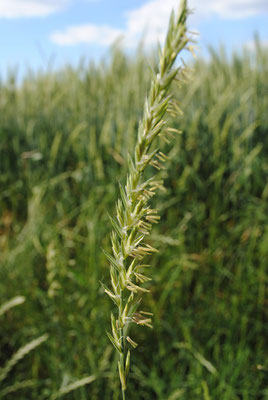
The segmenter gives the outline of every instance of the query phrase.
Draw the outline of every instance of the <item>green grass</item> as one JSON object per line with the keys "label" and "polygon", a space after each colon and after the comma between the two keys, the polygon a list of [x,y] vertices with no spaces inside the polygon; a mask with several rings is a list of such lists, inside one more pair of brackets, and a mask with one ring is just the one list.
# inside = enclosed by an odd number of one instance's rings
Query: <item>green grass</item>
{"label": "green grass", "polygon": [[[0,305],[16,296],[25,296],[25,303],[8,311],[1,317],[0,334],[0,366],[4,366],[19,348],[46,333],[50,338],[20,360],[1,384],[0,392],[13,385],[14,391],[1,397],[10,400],[53,399],[76,381],[89,377],[75,390],[63,395],[65,400],[120,399],[120,387],[117,377],[117,361],[105,332],[112,307],[98,281],[109,281],[109,269],[101,248],[109,248],[110,224],[107,213],[114,214],[114,201],[118,196],[118,180],[123,181],[127,171],[126,159],[135,142],[138,124],[150,79],[148,64],[154,65],[154,57],[145,56],[141,50],[133,60],[114,47],[110,60],[97,67],[83,63],[77,68],[67,67],[58,73],[29,74],[19,86],[14,75],[0,85]],[[266,358],[265,321],[268,248],[268,186],[267,182],[268,128],[268,53],[257,44],[255,56],[249,53],[235,54],[229,62],[223,51],[211,51],[211,61],[196,60],[192,82],[175,93],[184,111],[184,117],[172,122],[173,126],[184,131],[172,147],[165,149],[171,154],[165,181],[166,190],[152,202],[161,212],[161,223],[152,231],[152,242],[161,252],[151,258],[153,282],[151,293],[144,297],[144,307],[154,312],[154,330],[134,329],[133,336],[140,345],[132,356],[132,369],[128,383],[128,399],[191,400],[260,400],[268,397],[265,381],[268,367]],[[30,382],[29,386],[20,387],[19,382]]]}

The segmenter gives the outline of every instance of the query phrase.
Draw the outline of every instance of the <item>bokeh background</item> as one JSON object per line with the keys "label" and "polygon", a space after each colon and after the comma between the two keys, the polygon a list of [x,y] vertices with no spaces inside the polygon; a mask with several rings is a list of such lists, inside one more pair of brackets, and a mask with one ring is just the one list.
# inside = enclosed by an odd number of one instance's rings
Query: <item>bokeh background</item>
{"label": "bokeh background", "polygon": [[[100,400],[120,399],[120,388],[116,368],[116,356],[106,335],[113,306],[100,285],[100,281],[109,282],[108,265],[101,248],[110,249],[110,226],[108,214],[113,215],[118,194],[118,181],[125,182],[127,153],[132,151],[147,89],[150,83],[150,67],[157,68],[156,42],[163,40],[171,8],[178,6],[179,0],[138,0],[126,1],[90,0],[0,0],[0,370],[0,398],[14,400],[47,399]],[[196,11],[189,19],[189,28],[199,33],[196,60],[186,53],[183,58],[193,70],[190,82],[181,88],[173,87],[174,94],[181,103],[184,115],[170,121],[172,126],[184,131],[169,146],[161,144],[170,158],[163,174],[166,190],[153,199],[154,206],[160,210],[161,222],[154,228],[149,242],[160,251],[150,258],[152,283],[150,293],[144,297],[144,305],[154,313],[154,330],[133,326],[132,336],[140,345],[133,353],[128,395],[128,399],[191,400],[268,400],[267,327],[268,202],[268,79],[268,1],[239,0],[197,1],[188,4]]]}

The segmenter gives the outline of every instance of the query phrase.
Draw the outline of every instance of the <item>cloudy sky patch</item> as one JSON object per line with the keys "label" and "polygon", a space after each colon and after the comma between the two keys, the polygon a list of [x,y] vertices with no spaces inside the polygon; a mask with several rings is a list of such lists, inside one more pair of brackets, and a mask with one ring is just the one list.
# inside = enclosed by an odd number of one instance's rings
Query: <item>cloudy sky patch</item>
{"label": "cloudy sky patch", "polygon": [[[177,8],[179,3],[178,0],[151,0],[143,1],[142,5],[124,12],[124,27],[120,28],[116,27],[116,24],[109,26],[103,26],[92,23],[78,26],[69,26],[63,30],[59,30],[51,34],[51,40],[60,45],[72,45],[82,43],[96,43],[102,45],[110,45],[111,41],[115,40],[117,36],[123,35],[125,38],[125,44],[127,48],[134,48],[141,38],[145,36],[145,44],[150,45],[154,44],[158,41],[163,41],[168,23],[169,16],[172,9]],[[247,18],[261,14],[268,14],[268,0],[216,0],[189,0],[189,6],[194,12],[190,20],[194,27],[198,28],[200,21],[217,17],[221,19],[230,20]]]}
{"label": "cloudy sky patch", "polygon": [[64,8],[67,4],[67,0],[0,0],[0,18],[25,18],[42,17],[47,16]]}
{"label": "cloudy sky patch", "polygon": [[[0,0],[0,35],[2,39],[0,43],[1,56],[0,75],[10,66],[19,65],[21,69],[31,67],[35,69],[41,67],[45,68],[47,62],[53,57],[55,68],[67,63],[77,64],[83,55],[97,61],[106,55],[110,45],[120,36],[124,36],[125,49],[134,49],[142,37],[146,45],[152,46],[158,40],[162,41],[165,35],[171,9],[179,6],[179,0],[24,0]],[[224,44],[229,52],[232,48],[236,48],[252,41],[254,34],[258,31],[261,41],[268,41],[268,0],[189,0],[189,7],[195,11],[189,22],[189,27],[193,30],[198,30],[200,34],[198,41],[201,51],[205,53],[207,44],[218,47],[219,43]]]}

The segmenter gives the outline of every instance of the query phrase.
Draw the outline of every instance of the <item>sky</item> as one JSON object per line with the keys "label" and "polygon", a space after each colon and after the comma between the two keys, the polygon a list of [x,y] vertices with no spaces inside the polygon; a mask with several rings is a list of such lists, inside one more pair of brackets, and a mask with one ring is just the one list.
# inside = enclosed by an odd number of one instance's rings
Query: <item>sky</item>
{"label": "sky", "polygon": [[[98,61],[108,56],[110,47],[119,37],[126,51],[133,52],[143,36],[146,48],[150,48],[163,40],[166,31],[170,10],[178,7],[179,0],[0,0],[0,76],[5,79],[8,69],[17,67],[18,74],[23,75],[27,69],[37,70],[58,69],[66,63],[77,65],[82,57]],[[190,29],[199,32],[198,41],[199,53],[206,55],[208,44],[218,48],[219,44],[223,44],[229,53],[234,49],[239,49],[243,46],[252,46],[254,33],[258,33],[261,42],[268,47],[268,0],[188,0],[189,6],[194,11],[188,23]]]}

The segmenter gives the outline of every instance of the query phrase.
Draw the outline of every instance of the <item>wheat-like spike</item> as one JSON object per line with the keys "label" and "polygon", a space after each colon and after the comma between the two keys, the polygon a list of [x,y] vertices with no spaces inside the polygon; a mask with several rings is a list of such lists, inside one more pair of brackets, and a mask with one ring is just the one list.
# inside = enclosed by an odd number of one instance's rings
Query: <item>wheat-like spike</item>
{"label": "wheat-like spike", "polygon": [[0,371],[0,382],[2,382],[6,377],[12,368],[26,355],[41,344],[48,339],[48,336],[49,335],[45,334],[33,340],[22,347],[8,360],[6,364]]}
{"label": "wheat-like spike", "polygon": [[66,386],[61,388],[56,394],[52,395],[51,400],[55,400],[60,398],[65,395],[79,388],[89,384],[91,383],[97,379],[97,376],[93,375],[92,376],[88,376],[79,380],[76,381]]}
{"label": "wheat-like spike", "polygon": [[35,386],[37,384],[35,380],[33,379],[29,380],[26,380],[19,382],[14,383],[16,384],[11,385],[0,391],[0,399],[5,398],[3,397],[9,395],[12,393],[19,391],[26,388],[31,388]]}
{"label": "wheat-like spike", "polygon": [[112,315],[112,334],[107,334],[119,355],[118,367],[122,390],[124,400],[130,361],[130,349],[127,349],[127,340],[134,348],[136,343],[127,336],[127,326],[132,322],[152,328],[152,320],[147,314],[136,312],[142,293],[149,291],[139,285],[149,280],[146,276],[140,273],[141,261],[145,256],[157,251],[155,248],[144,242],[144,238],[149,234],[153,223],[157,223],[159,218],[156,211],[151,209],[148,202],[155,193],[156,188],[163,189],[162,182],[153,178],[144,182],[143,173],[148,164],[152,165],[157,169],[162,169],[167,158],[160,150],[150,151],[152,142],[160,135],[167,141],[175,133],[180,133],[175,129],[166,127],[165,115],[168,111],[171,115],[176,115],[182,111],[169,93],[171,83],[175,80],[181,83],[185,78],[184,68],[173,67],[178,55],[191,41],[186,28],[186,22],[188,14],[187,1],[182,0],[177,16],[172,12],[170,19],[168,31],[165,43],[160,53],[158,73],[152,72],[152,80],[149,94],[145,101],[143,117],[139,125],[137,141],[134,152],[134,158],[128,157],[129,170],[125,186],[120,185],[121,197],[116,204],[116,219],[110,218],[114,229],[111,236],[113,256],[105,252],[110,263],[111,289],[104,286],[104,290],[111,298],[118,308],[117,319]]}
{"label": "wheat-like spike", "polygon": [[17,296],[4,303],[0,308],[0,317],[7,312],[7,311],[16,306],[24,303],[25,301],[25,297],[23,296]]}

